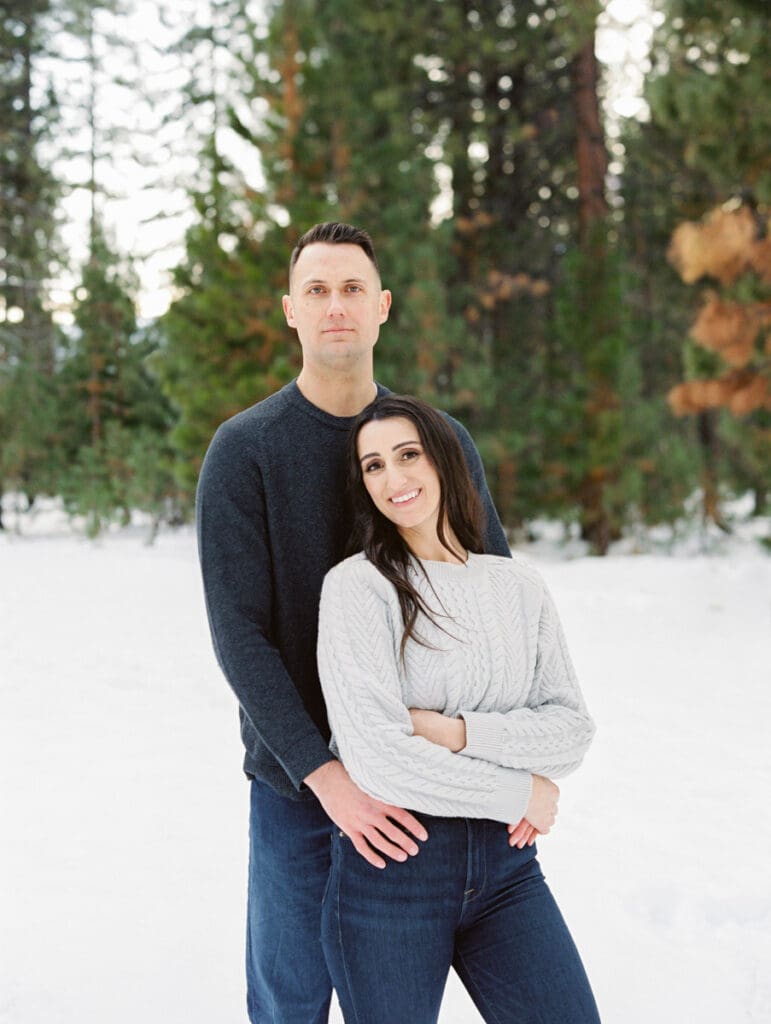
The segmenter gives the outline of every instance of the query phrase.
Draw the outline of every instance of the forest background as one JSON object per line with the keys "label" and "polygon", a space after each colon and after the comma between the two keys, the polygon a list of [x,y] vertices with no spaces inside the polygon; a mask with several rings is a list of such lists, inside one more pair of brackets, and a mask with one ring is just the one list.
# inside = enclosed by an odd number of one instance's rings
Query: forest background
{"label": "forest background", "polygon": [[[602,105],[608,82],[595,53],[600,4],[591,0],[437,0],[421,5],[392,0],[209,1],[151,5],[168,42],[151,34],[139,45],[126,27],[140,0],[1,0],[0,15],[0,492],[29,507],[44,495],[58,496],[91,535],[143,509],[156,526],[188,519],[198,471],[209,440],[220,421],[280,388],[299,370],[299,348],[281,313],[288,253],[301,232],[316,221],[339,219],[365,226],[375,239],[384,280],[396,299],[377,354],[377,378],[397,391],[417,393],[463,419],[478,441],[501,518],[514,537],[543,515],[562,522],[601,554],[626,531],[699,515],[730,531],[727,498],[751,491],[757,516],[767,511],[771,449],[771,87],[771,34],[766,0],[649,0],[651,39],[639,116],[609,119]],[[123,247],[109,215],[128,179],[146,194],[142,219],[160,225],[186,219],[184,253],[169,273],[170,305],[160,315],[140,315],[138,268],[159,254]],[[86,195],[87,252],[67,245],[67,198]]]}

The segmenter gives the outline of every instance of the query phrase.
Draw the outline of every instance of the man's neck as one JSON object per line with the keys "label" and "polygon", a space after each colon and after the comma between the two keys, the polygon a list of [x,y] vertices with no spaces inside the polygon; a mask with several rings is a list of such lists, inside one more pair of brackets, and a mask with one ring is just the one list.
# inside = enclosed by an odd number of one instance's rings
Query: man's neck
{"label": "man's neck", "polygon": [[298,388],[305,398],[323,411],[338,417],[348,417],[355,416],[377,396],[377,388],[371,375],[363,378],[332,375],[322,378],[303,369],[297,379]]}

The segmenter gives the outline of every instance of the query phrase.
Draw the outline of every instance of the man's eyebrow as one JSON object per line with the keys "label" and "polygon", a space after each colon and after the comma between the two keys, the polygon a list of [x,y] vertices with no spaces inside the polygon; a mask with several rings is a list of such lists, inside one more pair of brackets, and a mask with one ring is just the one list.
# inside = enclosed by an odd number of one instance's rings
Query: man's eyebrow
{"label": "man's eyebrow", "polygon": [[[401,448],[407,446],[420,444],[420,441],[404,441],[393,446],[391,450],[396,451]],[[371,457],[380,455],[378,452],[372,452],[361,456],[359,461],[361,462]]]}
{"label": "man's eyebrow", "polygon": [[[325,285],[329,284],[328,279],[318,278],[309,278],[301,281],[301,287],[306,287],[311,285],[320,284]],[[352,277],[346,279],[341,283],[346,284],[354,283],[359,284],[366,284],[364,278]]]}

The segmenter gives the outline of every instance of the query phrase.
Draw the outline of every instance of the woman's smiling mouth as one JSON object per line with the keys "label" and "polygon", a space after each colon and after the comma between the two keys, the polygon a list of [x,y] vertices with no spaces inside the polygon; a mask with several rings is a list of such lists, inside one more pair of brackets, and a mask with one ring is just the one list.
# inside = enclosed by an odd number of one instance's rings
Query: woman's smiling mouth
{"label": "woman's smiling mouth", "polygon": [[399,505],[403,505],[408,503],[417,498],[420,492],[420,489],[415,489],[402,495],[388,499],[393,503]]}

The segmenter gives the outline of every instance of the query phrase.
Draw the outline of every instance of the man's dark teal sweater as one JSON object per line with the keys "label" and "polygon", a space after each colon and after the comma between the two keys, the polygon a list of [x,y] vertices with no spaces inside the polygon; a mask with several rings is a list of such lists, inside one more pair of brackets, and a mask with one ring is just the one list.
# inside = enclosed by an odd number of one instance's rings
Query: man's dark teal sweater
{"label": "man's dark teal sweater", "polygon": [[[345,496],[345,448],[352,419],[332,416],[307,401],[293,381],[275,394],[223,423],[213,438],[202,467],[197,494],[197,528],[207,610],[217,659],[240,704],[241,735],[246,749],[244,770],[288,796],[311,795],[301,781],[333,756],[328,749],[329,729],[316,666],[318,606],[322,583],[327,571],[344,557],[351,526]],[[451,418],[487,512],[486,552],[509,555],[509,549],[485,483],[481,460],[465,427]]]}

